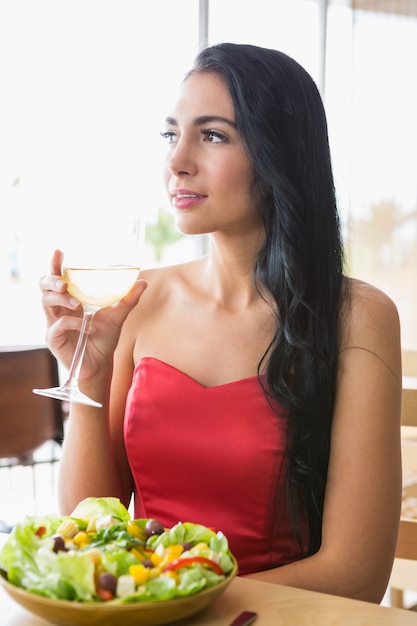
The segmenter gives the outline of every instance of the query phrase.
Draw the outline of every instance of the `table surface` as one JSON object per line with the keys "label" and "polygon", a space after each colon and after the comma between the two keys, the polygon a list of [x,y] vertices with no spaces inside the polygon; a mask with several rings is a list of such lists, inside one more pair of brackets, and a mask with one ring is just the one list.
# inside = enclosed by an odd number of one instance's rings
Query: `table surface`
{"label": "table surface", "polygon": [[[209,608],[190,618],[175,622],[177,626],[229,626],[231,622],[242,610],[257,611],[258,617],[253,626],[368,626],[378,624],[378,626],[404,626],[417,624],[417,614],[410,611],[385,607],[373,604],[339,597],[241,578],[236,578],[226,590]],[[1,626],[50,626],[50,623],[28,612],[13,601],[1,587],[0,596]]]}
{"label": "table surface", "polygon": [[[401,609],[394,609],[373,604],[334,596],[237,577],[226,590],[209,608],[190,618],[176,622],[177,626],[230,626],[231,621],[242,611],[254,611],[259,614],[254,626],[367,626],[377,624],[381,626],[396,626],[417,625],[417,617],[416,613]],[[50,626],[50,623],[30,613],[21,607],[0,586],[0,613],[2,626]],[[7,536],[0,533],[0,547]]]}

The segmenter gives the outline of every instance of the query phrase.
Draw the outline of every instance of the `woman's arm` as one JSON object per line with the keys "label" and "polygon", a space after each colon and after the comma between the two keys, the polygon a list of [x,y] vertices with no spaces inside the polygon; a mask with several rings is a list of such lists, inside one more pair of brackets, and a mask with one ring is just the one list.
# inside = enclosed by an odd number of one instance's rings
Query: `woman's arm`
{"label": "woman's arm", "polygon": [[329,467],[324,506],[322,546],[316,554],[303,560],[272,570],[254,574],[253,578],[371,601],[380,602],[386,589],[395,552],[401,504],[401,472],[400,421],[402,380],[401,371],[400,331],[397,310],[389,298],[369,285],[354,282],[352,310],[340,356],[338,383],[332,430]]}
{"label": "woman's arm", "polygon": [[59,504],[61,512],[69,514],[78,502],[88,496],[103,497],[111,496],[118,497],[128,508],[132,492],[132,480],[124,446],[123,433],[124,411],[128,389],[131,381],[133,368],[120,363],[118,367],[124,370],[125,377],[119,372],[118,380],[123,380],[123,386],[116,387],[112,381],[113,367],[108,363],[103,363],[102,372],[95,379],[94,384],[83,389],[103,403],[103,408],[97,408],[76,404],[72,404],[63,446],[58,483]]}

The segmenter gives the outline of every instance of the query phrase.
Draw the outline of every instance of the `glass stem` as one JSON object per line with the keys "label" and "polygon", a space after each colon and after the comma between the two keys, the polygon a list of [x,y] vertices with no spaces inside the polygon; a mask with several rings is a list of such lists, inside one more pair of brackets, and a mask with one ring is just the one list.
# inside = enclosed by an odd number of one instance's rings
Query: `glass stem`
{"label": "glass stem", "polygon": [[83,321],[75,351],[73,359],[70,367],[66,384],[67,386],[76,387],[78,383],[78,380],[86,346],[88,339],[87,331],[95,315],[95,311],[84,307],[83,312]]}

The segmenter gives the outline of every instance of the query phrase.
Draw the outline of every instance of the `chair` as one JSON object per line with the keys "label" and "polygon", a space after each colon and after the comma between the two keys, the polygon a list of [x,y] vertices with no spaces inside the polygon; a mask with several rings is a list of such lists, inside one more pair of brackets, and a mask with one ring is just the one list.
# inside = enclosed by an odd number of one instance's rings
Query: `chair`
{"label": "chair", "polygon": [[[46,464],[50,464],[51,471],[60,457],[60,446],[63,440],[65,415],[60,401],[37,395],[32,392],[33,387],[50,387],[58,384],[58,368],[57,361],[46,346],[2,346],[0,350],[0,469],[2,490],[0,504],[9,517],[8,521],[0,520],[0,531],[7,532],[11,529],[10,516],[16,515],[16,508],[23,504],[26,512],[31,498],[34,508],[40,499],[48,496],[45,479],[51,479],[50,496],[53,492],[53,471],[49,472]],[[28,466],[32,476],[32,486],[21,479],[28,474],[23,466]],[[37,482],[42,485],[42,489],[37,489]],[[39,467],[39,472],[34,468]]]}
{"label": "chair", "polygon": [[402,397],[402,453],[403,475],[403,506],[400,523],[396,554],[389,584],[392,607],[405,608],[404,601],[404,590],[417,591],[417,427],[417,388],[403,388]]}
{"label": "chair", "polygon": [[64,415],[61,402],[33,394],[32,389],[36,387],[50,387],[58,384],[58,366],[55,358],[46,346],[0,346],[0,455],[1,465],[28,464],[34,463],[34,452],[47,441],[54,441],[61,445],[63,438]]}

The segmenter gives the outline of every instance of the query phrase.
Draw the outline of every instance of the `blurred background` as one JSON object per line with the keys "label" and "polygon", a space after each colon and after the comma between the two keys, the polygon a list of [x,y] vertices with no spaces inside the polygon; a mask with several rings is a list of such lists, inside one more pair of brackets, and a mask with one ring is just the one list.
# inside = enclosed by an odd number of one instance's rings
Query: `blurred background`
{"label": "blurred background", "polygon": [[174,228],[161,180],[164,145],[159,135],[181,79],[201,45],[224,41],[252,43],[280,49],[298,60],[312,75],[320,88],[327,112],[336,183],[349,259],[348,273],[378,285],[394,299],[401,313],[403,347],[417,348],[417,91],[416,86],[417,38],[417,1],[411,0],[39,0],[0,0],[0,282],[2,295],[0,344],[43,343],[44,327],[38,288],[39,277],[47,272],[49,259],[63,229],[82,229],[81,213],[93,205],[96,212],[139,210],[146,214],[149,225],[145,266],[186,260],[201,252],[201,240],[181,236]]}

